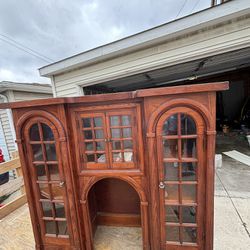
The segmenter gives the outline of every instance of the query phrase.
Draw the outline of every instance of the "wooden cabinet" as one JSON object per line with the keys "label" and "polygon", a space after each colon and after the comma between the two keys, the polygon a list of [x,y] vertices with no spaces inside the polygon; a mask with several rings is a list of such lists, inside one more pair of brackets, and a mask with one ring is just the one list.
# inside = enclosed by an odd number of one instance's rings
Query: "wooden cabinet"
{"label": "wooden cabinet", "polygon": [[213,246],[213,203],[215,128],[215,103],[216,91],[227,90],[228,83],[203,84],[143,90],[132,92],[70,98],[61,98],[5,104],[1,104],[0,108],[12,108],[20,157],[22,165],[32,223],[37,249],[93,249],[94,234],[99,225],[126,226],[140,226],[142,230],[142,248],[157,250],[161,249],[188,250],[202,249],[211,250]]}

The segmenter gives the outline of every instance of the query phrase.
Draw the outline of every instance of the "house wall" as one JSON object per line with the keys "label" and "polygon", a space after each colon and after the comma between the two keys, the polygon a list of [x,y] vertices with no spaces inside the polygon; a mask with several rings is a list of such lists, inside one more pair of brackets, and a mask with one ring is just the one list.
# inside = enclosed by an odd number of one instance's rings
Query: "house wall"
{"label": "house wall", "polygon": [[9,159],[9,155],[7,146],[4,133],[1,121],[1,118],[0,121],[0,149],[2,150],[2,154],[4,155],[5,160],[8,160]]}
{"label": "house wall", "polygon": [[42,93],[35,93],[19,91],[13,91],[13,95],[14,99],[13,101],[21,101],[37,99],[41,99],[48,98],[52,97],[52,94]]}
{"label": "house wall", "polygon": [[168,40],[167,42],[128,54],[115,58],[97,63],[86,67],[62,74],[53,76],[54,87],[54,91],[57,97],[82,95],[79,86],[87,86],[124,77],[143,72],[186,62],[202,58],[243,48],[249,46],[250,38],[250,15],[245,16],[216,26],[211,26],[206,28],[172,40]]}
{"label": "house wall", "polygon": [[[10,155],[13,151],[17,150],[15,142],[15,133],[12,118],[11,110],[5,109],[0,109],[0,120],[2,129],[2,133],[0,135],[0,148],[4,148],[4,152],[5,160],[8,160]],[[1,92],[0,99],[0,103],[2,103],[7,101],[9,102],[20,101],[36,99],[48,98],[52,97],[52,94],[36,93],[9,90],[2,93]],[[8,154],[6,154],[6,153],[6,148],[8,152]]]}

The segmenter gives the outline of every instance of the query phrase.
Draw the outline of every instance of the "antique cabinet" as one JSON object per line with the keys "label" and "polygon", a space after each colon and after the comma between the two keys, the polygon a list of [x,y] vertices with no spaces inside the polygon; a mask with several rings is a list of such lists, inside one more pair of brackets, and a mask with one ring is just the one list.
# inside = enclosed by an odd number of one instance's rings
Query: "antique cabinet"
{"label": "antique cabinet", "polygon": [[143,249],[179,249],[193,250],[198,249],[212,250],[213,246],[213,205],[215,130],[215,112],[216,91],[228,90],[228,83],[222,82],[140,90],[136,91],[101,95],[28,101],[0,105],[0,108],[11,108],[13,113],[18,147],[23,171],[33,229],[36,242],[36,249],[93,249],[93,238],[98,225],[133,226],[140,226],[142,230]]}

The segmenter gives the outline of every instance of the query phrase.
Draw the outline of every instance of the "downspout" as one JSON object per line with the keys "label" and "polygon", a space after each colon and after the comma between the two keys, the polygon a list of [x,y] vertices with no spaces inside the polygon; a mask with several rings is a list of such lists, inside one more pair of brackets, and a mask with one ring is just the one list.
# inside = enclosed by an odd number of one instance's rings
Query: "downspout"
{"label": "downspout", "polygon": [[56,98],[57,96],[56,88],[55,83],[54,76],[52,76],[50,77],[51,81],[52,89],[53,97]]}

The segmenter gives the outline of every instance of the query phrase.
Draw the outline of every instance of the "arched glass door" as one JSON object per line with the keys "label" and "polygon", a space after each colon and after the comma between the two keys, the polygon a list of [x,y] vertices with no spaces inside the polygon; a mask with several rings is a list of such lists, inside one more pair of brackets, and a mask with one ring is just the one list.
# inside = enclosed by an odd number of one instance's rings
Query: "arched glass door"
{"label": "arched glass door", "polygon": [[33,190],[39,223],[40,230],[42,235],[43,242],[46,243],[52,242],[57,243],[68,241],[69,236],[68,225],[67,225],[65,204],[66,194],[64,176],[60,159],[60,149],[57,131],[53,124],[43,119],[34,119],[29,121],[24,130],[27,150],[27,157],[29,161],[29,173],[30,173]]}
{"label": "arched glass door", "polygon": [[204,198],[204,188],[202,185],[204,179],[203,160],[203,142],[204,126],[202,118],[197,113],[190,109],[186,108],[175,108],[163,114],[158,123],[157,128],[157,142],[159,177],[160,211],[161,223],[161,234],[162,246],[168,245],[168,249],[176,249],[175,246],[182,246],[186,249],[202,249],[203,226]]}

